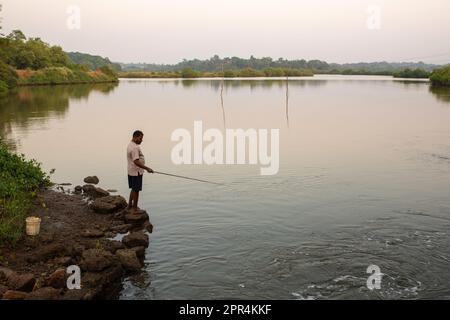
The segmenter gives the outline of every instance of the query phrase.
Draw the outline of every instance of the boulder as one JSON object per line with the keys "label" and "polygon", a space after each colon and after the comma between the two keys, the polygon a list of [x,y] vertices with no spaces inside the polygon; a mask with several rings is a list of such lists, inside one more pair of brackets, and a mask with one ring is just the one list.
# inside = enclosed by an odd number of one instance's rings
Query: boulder
{"label": "boulder", "polygon": [[82,188],[83,192],[90,197],[94,199],[108,196],[109,194],[108,192],[100,188],[98,188],[92,185],[84,185]]}
{"label": "boulder", "polygon": [[89,176],[83,179],[84,182],[90,184],[95,184],[95,185],[99,183],[99,178],[96,176]]}
{"label": "boulder", "polygon": [[0,283],[0,299],[1,299],[4,293],[8,291],[8,287],[4,285],[1,285]]}
{"label": "boulder", "polygon": [[132,211],[134,210],[125,211],[124,219],[126,223],[131,224],[134,226],[141,226],[147,221],[149,221],[149,217],[146,211],[142,210]]}
{"label": "boulder", "polygon": [[113,261],[113,256],[110,252],[100,249],[90,249],[83,251],[82,256],[80,267],[85,271],[92,271],[96,272],[101,271],[112,265]]}
{"label": "boulder", "polygon": [[126,248],[125,247],[124,244],[119,241],[115,241],[116,240],[112,241],[108,241],[105,246],[105,250],[106,250],[114,254],[117,250]]}
{"label": "boulder", "polygon": [[109,196],[110,194],[109,192],[101,188],[96,187],[98,188],[95,189],[96,193],[96,196],[97,198]]}
{"label": "boulder", "polygon": [[133,226],[132,224],[122,224],[120,225],[114,226],[110,228],[111,231],[117,233],[125,233],[129,231]]}
{"label": "boulder", "polygon": [[66,280],[67,282],[68,273],[67,275],[66,269],[62,268],[60,268],[51,274],[47,281],[47,285],[56,289],[61,289],[66,287],[67,285]]}
{"label": "boulder", "polygon": [[40,233],[39,235],[39,239],[44,243],[50,243],[54,241],[55,239],[55,234],[51,232],[47,233]]}
{"label": "boulder", "polygon": [[140,247],[135,247],[130,249],[133,250],[136,254],[140,261],[143,261],[145,257],[145,252],[146,248],[143,246],[138,246]]}
{"label": "boulder", "polygon": [[74,193],[79,194],[83,191],[83,188],[82,187],[78,185],[78,187],[77,185],[74,189]]}
{"label": "boulder", "polygon": [[81,289],[67,290],[64,294],[63,298],[61,299],[66,300],[92,300],[96,294],[92,291],[94,290],[85,289]]}
{"label": "boulder", "polygon": [[57,266],[64,266],[66,267],[72,264],[72,258],[67,256],[65,257],[63,257],[55,258],[49,261],[51,263]]}
{"label": "boulder", "polygon": [[31,292],[36,282],[36,280],[33,274],[27,273],[29,274],[21,274],[13,273],[8,277],[7,282],[8,286],[10,289],[18,291]]}
{"label": "boulder", "polygon": [[0,282],[2,282],[6,281],[8,277],[12,275],[15,272],[5,267],[1,267],[0,265]]}
{"label": "boulder", "polygon": [[87,229],[82,232],[82,236],[88,238],[99,238],[104,236],[105,235],[103,231],[96,229]]}
{"label": "boulder", "polygon": [[28,258],[29,261],[32,262],[46,261],[52,258],[53,258],[65,255],[68,253],[68,248],[67,248],[63,245],[60,243],[51,243],[47,245],[44,245],[37,250],[33,255]]}
{"label": "boulder", "polygon": [[61,298],[61,290],[50,287],[44,287],[36,290],[32,292],[25,297],[25,300],[57,300]]}
{"label": "boulder", "polygon": [[27,297],[28,293],[20,291],[11,290],[7,290],[3,295],[2,299],[7,300],[23,300]]}
{"label": "boulder", "polygon": [[127,206],[127,203],[125,199],[121,196],[104,196],[106,197],[97,198],[91,205],[91,209],[96,212],[101,214],[105,214],[114,213],[120,210],[121,210]]}
{"label": "boulder", "polygon": [[130,248],[142,246],[146,248],[149,246],[149,239],[148,235],[142,232],[133,232],[126,236],[122,239],[122,243],[127,247]]}
{"label": "boulder", "polygon": [[138,271],[142,268],[142,266],[137,256],[135,251],[130,249],[121,249],[116,252],[116,253],[122,265],[125,270],[133,272]]}
{"label": "boulder", "polygon": [[143,228],[146,230],[150,233],[154,232],[153,231],[153,225],[148,221],[146,221],[145,223],[144,221]]}

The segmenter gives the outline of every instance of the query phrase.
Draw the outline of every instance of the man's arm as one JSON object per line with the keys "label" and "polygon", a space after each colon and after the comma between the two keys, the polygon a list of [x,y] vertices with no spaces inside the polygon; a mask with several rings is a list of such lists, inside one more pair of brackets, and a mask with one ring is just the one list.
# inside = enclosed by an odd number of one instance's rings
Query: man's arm
{"label": "man's arm", "polygon": [[150,168],[146,166],[138,159],[137,159],[133,161],[135,165],[145,170],[150,173],[153,173],[153,170]]}

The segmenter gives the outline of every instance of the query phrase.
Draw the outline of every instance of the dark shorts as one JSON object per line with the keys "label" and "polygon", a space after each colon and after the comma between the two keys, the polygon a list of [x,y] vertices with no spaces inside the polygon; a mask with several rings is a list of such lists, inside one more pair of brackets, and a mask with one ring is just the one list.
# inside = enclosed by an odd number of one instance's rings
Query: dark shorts
{"label": "dark shorts", "polygon": [[133,190],[132,191],[138,192],[142,190],[142,185],[143,177],[144,176],[139,174],[138,176],[132,176],[128,175],[128,180],[129,188]]}

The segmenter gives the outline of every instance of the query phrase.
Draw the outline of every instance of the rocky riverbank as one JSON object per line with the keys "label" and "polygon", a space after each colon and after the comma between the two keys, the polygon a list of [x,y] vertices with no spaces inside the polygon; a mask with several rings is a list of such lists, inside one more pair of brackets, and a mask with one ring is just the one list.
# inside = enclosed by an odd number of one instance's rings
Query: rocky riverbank
{"label": "rocky riverbank", "polygon": [[[41,190],[29,215],[41,217],[41,230],[38,236],[24,236],[23,240],[13,247],[4,246],[0,248],[0,297],[4,299],[70,299],[81,300],[104,299],[117,299],[121,290],[124,277],[142,271],[146,249],[149,245],[149,234],[154,229],[145,210],[132,211],[126,210],[127,202],[122,196],[110,195],[109,192],[95,186],[98,181],[95,176],[84,179],[91,183],[68,190],[62,185],[57,185],[56,188]],[[67,280],[71,275],[67,267],[76,265],[81,269],[81,289],[68,289]],[[125,234],[121,241],[113,240],[118,234]]]}

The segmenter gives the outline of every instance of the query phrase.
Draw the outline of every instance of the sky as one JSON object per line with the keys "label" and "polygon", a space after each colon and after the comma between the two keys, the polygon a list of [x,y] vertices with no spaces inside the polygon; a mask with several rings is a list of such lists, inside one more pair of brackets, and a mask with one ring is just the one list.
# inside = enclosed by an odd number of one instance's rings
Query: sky
{"label": "sky", "polygon": [[336,63],[384,61],[421,61],[440,64],[450,63],[450,0],[212,0],[0,0],[3,7],[1,14],[4,34],[18,28],[30,37],[39,37],[53,45],[60,45],[66,51],[76,51],[105,56],[116,62],[176,63],[184,59],[206,59],[216,54],[222,57],[236,56],[246,58],[250,56],[295,59],[318,59]]}

